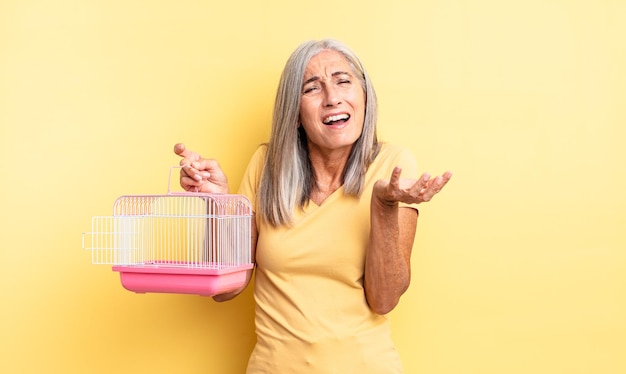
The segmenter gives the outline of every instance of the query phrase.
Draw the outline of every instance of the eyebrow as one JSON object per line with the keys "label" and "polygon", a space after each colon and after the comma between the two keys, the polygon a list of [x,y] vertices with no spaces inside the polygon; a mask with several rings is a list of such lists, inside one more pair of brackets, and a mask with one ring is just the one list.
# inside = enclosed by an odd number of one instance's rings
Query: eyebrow
{"label": "eyebrow", "polygon": [[[303,86],[304,86],[312,82],[314,82],[320,80],[320,77],[318,76],[313,76],[305,81],[304,83],[303,81]],[[332,73],[332,77],[340,76],[341,75],[345,75],[352,76],[349,72],[339,71]]]}

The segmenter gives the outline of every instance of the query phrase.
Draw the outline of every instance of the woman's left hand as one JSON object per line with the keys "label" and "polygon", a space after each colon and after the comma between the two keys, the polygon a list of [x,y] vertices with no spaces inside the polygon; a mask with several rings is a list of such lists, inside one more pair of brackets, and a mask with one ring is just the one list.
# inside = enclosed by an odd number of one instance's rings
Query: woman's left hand
{"label": "woman's left hand", "polygon": [[400,178],[402,169],[399,167],[395,167],[389,180],[380,179],[374,184],[373,194],[382,204],[389,205],[394,205],[400,202],[409,204],[416,203],[428,202],[438,193],[439,193],[448,182],[453,175],[449,170],[442,175],[431,179],[430,174],[425,173],[418,179]]}

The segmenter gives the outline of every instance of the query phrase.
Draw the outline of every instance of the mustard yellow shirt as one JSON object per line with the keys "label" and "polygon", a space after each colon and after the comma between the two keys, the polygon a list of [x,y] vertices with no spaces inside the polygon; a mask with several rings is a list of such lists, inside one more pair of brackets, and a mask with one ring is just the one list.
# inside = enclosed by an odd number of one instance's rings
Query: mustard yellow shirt
{"label": "mustard yellow shirt", "polygon": [[[345,196],[341,187],[319,206],[311,201],[303,210],[296,209],[293,226],[274,228],[257,216],[258,236],[254,294],[256,305],[255,319],[257,342],[249,360],[247,374],[267,373],[372,374],[402,373],[401,361],[390,336],[390,325],[387,317],[374,313],[367,304],[363,287],[364,263],[370,228],[370,202],[373,184],[379,179],[389,179],[395,166],[401,166],[405,177],[418,178],[414,157],[407,150],[384,143],[381,151],[367,171],[364,192],[360,198]],[[252,158],[238,192],[250,198],[255,211],[258,203],[256,197],[266,151],[266,147],[260,147]]]}

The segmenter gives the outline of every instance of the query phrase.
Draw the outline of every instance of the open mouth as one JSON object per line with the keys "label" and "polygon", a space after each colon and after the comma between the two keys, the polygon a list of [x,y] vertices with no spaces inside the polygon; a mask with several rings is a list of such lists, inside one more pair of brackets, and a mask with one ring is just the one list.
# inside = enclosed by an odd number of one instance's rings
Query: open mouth
{"label": "open mouth", "polygon": [[343,113],[344,114],[340,114],[327,117],[323,119],[323,123],[326,125],[333,125],[346,122],[350,119],[350,115]]}

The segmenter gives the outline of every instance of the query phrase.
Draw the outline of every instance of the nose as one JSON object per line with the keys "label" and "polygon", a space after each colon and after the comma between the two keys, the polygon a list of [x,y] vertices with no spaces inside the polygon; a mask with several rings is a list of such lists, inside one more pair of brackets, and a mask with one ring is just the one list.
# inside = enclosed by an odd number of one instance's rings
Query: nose
{"label": "nose", "polygon": [[332,86],[333,85],[328,85],[325,89],[324,106],[329,107],[335,106],[341,103],[339,92],[336,87]]}

